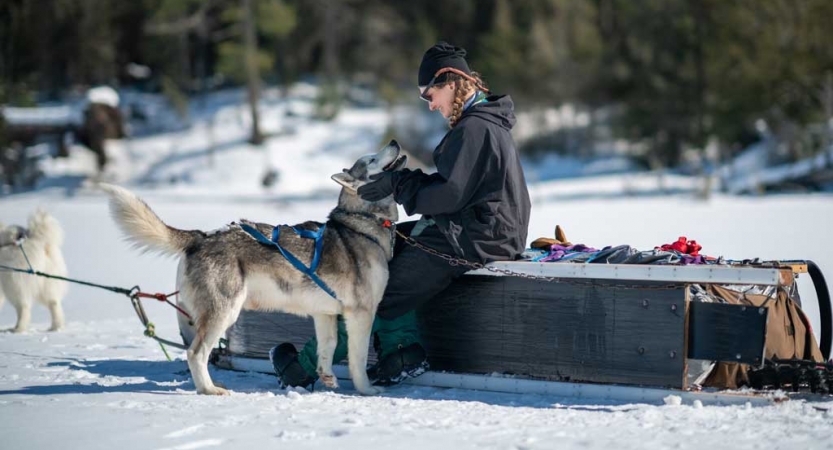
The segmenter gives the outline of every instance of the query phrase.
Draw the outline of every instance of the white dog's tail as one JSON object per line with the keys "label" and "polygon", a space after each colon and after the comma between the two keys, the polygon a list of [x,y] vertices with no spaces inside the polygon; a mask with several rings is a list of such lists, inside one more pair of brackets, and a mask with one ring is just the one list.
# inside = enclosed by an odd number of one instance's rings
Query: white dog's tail
{"label": "white dog's tail", "polygon": [[153,250],[165,254],[180,254],[191,245],[205,236],[203,232],[181,230],[168,226],[152,211],[148,205],[134,194],[123,188],[108,184],[102,183],[98,186],[110,195],[110,200],[109,204],[112,217],[134,246],[144,251]]}
{"label": "white dog's tail", "polygon": [[63,245],[64,234],[59,222],[45,210],[38,208],[35,212],[30,215],[28,222],[28,232],[31,237],[39,239],[49,245],[53,245],[59,248]]}

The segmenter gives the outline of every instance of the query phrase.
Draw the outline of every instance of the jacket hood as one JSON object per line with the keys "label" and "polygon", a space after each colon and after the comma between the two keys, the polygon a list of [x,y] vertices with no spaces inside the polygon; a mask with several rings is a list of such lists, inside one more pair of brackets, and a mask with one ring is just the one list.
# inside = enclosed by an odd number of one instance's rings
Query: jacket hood
{"label": "jacket hood", "polygon": [[460,119],[469,116],[476,116],[498,125],[510,131],[516,122],[514,111],[514,103],[509,95],[503,95],[501,96],[493,95],[486,98],[486,102],[474,105],[464,112]]}

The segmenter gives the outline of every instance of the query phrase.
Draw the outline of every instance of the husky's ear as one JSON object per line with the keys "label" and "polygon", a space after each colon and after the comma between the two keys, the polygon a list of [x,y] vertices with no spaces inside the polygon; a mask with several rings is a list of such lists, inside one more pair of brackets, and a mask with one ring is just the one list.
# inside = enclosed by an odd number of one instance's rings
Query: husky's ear
{"label": "husky's ear", "polygon": [[350,174],[345,171],[345,172],[335,174],[331,176],[331,179],[351,191],[355,192],[357,188],[356,189],[355,183],[356,185],[356,179],[351,176]]}

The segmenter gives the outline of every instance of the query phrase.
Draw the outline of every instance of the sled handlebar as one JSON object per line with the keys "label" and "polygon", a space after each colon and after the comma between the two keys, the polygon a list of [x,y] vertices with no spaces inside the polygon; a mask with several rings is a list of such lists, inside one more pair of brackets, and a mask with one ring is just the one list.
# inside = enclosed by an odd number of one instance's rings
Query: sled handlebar
{"label": "sled handlebar", "polygon": [[831,346],[833,343],[833,310],[831,306],[830,294],[824,277],[818,265],[812,261],[806,261],[808,271],[816,291],[821,325],[820,348],[825,361],[830,360]]}

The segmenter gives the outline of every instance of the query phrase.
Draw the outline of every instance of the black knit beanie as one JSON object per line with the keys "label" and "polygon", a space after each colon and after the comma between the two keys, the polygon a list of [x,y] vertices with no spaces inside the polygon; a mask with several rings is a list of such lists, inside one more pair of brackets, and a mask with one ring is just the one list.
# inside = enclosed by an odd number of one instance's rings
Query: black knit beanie
{"label": "black knit beanie", "polygon": [[[471,71],[465,59],[466,53],[464,49],[452,45],[444,41],[440,41],[425,52],[419,68],[418,79],[418,86],[427,86],[436,72],[443,68],[449,67],[457,69],[469,75]],[[448,74],[444,74],[439,77],[443,78]],[[435,82],[443,82],[441,78]]]}

